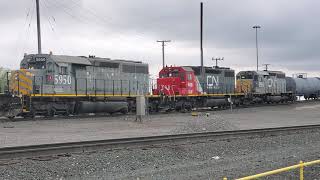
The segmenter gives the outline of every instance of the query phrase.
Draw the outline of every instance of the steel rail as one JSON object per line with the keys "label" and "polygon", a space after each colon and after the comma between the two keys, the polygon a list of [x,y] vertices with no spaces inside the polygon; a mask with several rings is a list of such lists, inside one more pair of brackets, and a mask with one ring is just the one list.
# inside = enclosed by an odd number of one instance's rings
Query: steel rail
{"label": "steel rail", "polygon": [[229,131],[206,132],[200,133],[181,134],[156,136],[127,138],[117,139],[100,140],[90,141],[74,142],[47,144],[26,146],[8,147],[0,148],[0,159],[10,159],[30,157],[35,157],[55,155],[61,154],[80,153],[104,150],[111,150],[127,148],[139,148],[148,146],[151,147],[163,146],[182,143],[182,144],[195,143],[202,143],[208,141],[212,142],[217,141],[226,141],[232,139],[259,137],[266,137],[280,135],[287,135],[294,134],[308,130],[320,130],[320,125],[307,125],[303,126],[299,126],[283,127],[259,129]]}

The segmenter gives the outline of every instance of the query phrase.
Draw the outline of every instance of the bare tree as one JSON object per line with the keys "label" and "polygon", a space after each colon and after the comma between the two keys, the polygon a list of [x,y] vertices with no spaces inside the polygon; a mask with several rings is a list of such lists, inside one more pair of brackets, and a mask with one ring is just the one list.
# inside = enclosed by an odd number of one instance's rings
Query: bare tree
{"label": "bare tree", "polygon": [[7,73],[9,70],[5,68],[0,67],[0,93],[4,93],[5,89],[7,85]]}

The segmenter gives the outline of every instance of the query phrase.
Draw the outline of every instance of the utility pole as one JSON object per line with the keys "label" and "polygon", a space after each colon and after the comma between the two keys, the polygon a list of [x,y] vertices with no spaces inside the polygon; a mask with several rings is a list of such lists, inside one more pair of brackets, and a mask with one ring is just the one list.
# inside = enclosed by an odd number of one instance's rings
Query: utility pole
{"label": "utility pole", "polygon": [[166,46],[165,43],[167,42],[171,42],[171,40],[159,40],[156,42],[161,42],[162,44],[162,53],[163,65],[163,69],[165,66],[165,56],[164,47]]}
{"label": "utility pole", "polygon": [[201,2],[200,7],[200,45],[201,61],[201,76],[203,87],[204,87],[205,82],[206,84],[205,79],[205,71],[203,59],[203,2]]}
{"label": "utility pole", "polygon": [[37,18],[37,30],[38,46],[38,54],[41,54],[42,53],[41,44],[41,34],[40,19],[40,11],[39,0],[36,0],[36,4]]}
{"label": "utility pole", "polygon": [[255,29],[256,35],[256,51],[257,65],[257,72],[258,70],[258,65],[259,67],[258,62],[259,62],[258,59],[258,29],[262,28],[260,27],[262,26],[257,25],[252,27]]}
{"label": "utility pole", "polygon": [[264,67],[265,65],[265,71],[268,71],[268,66],[271,64],[263,64]]}
{"label": "utility pole", "polygon": [[218,65],[218,61],[223,61],[224,59],[224,57],[220,58],[221,57],[217,58],[212,58],[213,61],[216,61],[216,66],[215,66],[217,69]]}

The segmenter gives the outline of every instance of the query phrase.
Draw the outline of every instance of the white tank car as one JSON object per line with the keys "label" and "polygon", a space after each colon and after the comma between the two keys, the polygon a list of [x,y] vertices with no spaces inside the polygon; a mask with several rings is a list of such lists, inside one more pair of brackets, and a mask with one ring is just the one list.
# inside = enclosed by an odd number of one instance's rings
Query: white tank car
{"label": "white tank car", "polygon": [[287,90],[288,88],[290,89],[298,96],[303,96],[307,99],[312,98],[318,98],[320,95],[320,78],[316,77],[309,77],[309,78],[304,74],[299,74],[292,78],[287,78]]}

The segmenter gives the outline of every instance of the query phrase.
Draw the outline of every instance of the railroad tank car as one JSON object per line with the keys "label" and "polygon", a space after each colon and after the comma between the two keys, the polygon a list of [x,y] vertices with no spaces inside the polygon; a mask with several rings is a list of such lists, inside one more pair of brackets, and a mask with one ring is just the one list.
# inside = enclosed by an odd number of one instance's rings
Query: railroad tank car
{"label": "railroad tank car", "polygon": [[280,102],[285,101],[292,100],[292,96],[291,93],[287,92],[286,80],[285,73],[278,71],[240,71],[236,77],[237,92],[245,94],[249,96],[252,96],[253,102],[260,102],[258,103],[267,102]]}
{"label": "railroad tank car", "polygon": [[75,56],[55,55],[51,54],[26,54],[20,64],[20,70],[12,71],[8,84],[9,93],[22,98],[22,114],[43,114],[51,116],[58,113],[66,114],[83,113],[91,113],[88,111],[113,113],[116,112],[126,112],[131,105],[128,99],[140,95],[145,95],[149,93],[149,75],[148,64],[136,61],[120,60],[112,60],[108,58],[100,58],[92,56],[87,57],[81,56]]}
{"label": "railroad tank car", "polygon": [[320,95],[320,78],[316,77],[307,77],[306,74],[299,74],[294,77],[287,77],[287,89],[292,91],[297,96],[304,96],[305,99],[314,99],[319,97]]}

